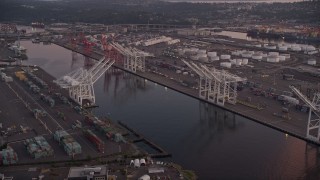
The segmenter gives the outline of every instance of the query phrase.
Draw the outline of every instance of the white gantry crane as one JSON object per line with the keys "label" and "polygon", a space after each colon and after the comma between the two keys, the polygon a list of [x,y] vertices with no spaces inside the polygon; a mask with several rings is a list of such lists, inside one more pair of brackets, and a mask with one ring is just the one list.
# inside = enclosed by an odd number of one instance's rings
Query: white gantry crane
{"label": "white gantry crane", "polygon": [[128,48],[124,47],[119,44],[115,42],[112,42],[110,45],[114,48],[125,57],[124,60],[124,68],[129,71],[134,72],[138,71],[145,72],[145,61],[146,57],[149,57],[154,56],[146,52],[139,50],[135,48]]}
{"label": "white gantry crane", "polygon": [[89,69],[87,70],[83,68],[81,68],[71,72],[64,76],[56,80],[53,81],[60,86],[60,87],[69,89],[69,95],[71,99],[72,99],[80,105],[82,106],[83,104],[83,100],[88,100],[90,104],[95,104],[95,97],[93,85],[101,76],[103,74],[110,68],[115,61],[113,60],[107,59],[107,60],[103,57]]}
{"label": "white gantry crane", "polygon": [[236,104],[237,100],[237,86],[238,82],[245,81],[246,79],[232,74],[227,72],[223,70],[219,70],[214,68],[209,69],[208,67],[202,64],[198,65],[192,62],[188,62],[184,60],[182,60],[186,65],[198,74],[200,78],[199,81],[199,97],[207,100],[223,107],[225,102],[226,101],[232,104]]}
{"label": "white gantry crane", "polygon": [[289,86],[292,91],[309,107],[309,112],[308,121],[307,132],[306,134],[307,138],[313,141],[319,142],[320,140],[320,93],[314,93],[314,96],[312,101],[311,101],[301,93],[298,89],[293,86]]}

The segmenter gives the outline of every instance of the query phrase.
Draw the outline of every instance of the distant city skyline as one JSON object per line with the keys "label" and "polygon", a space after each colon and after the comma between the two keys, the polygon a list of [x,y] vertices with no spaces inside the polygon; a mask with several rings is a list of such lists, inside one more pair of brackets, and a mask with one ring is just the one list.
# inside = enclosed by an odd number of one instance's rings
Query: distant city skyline
{"label": "distant city skyline", "polygon": [[201,3],[201,2],[206,3],[223,2],[271,2],[269,3],[274,2],[298,2],[307,1],[305,0],[162,0],[160,1],[176,2],[186,2]]}

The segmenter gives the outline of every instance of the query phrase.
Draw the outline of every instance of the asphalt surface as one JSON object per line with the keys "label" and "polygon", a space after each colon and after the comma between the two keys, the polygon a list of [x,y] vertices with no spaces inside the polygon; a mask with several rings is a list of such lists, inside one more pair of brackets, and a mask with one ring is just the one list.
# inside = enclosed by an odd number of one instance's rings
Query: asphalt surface
{"label": "asphalt surface", "polygon": [[[6,83],[2,81],[0,83],[0,111],[0,121],[2,124],[2,131],[8,132],[9,136],[5,139],[12,148],[17,152],[19,159],[19,163],[23,163],[68,160],[72,159],[64,151],[62,146],[60,146],[58,142],[53,139],[53,134],[56,130],[61,129],[66,130],[81,146],[82,150],[82,154],[75,155],[74,159],[81,159],[89,157],[87,156],[93,157],[102,156],[117,153],[121,150],[122,153],[133,149],[132,144],[117,143],[110,140],[101,133],[88,126],[84,121],[84,115],[80,114],[73,109],[74,105],[65,104],[61,101],[55,98],[55,107],[50,107],[47,103],[40,99],[40,95],[32,92],[24,82],[15,77],[14,72],[22,70],[18,67],[6,68],[6,74],[13,77],[13,82]],[[54,151],[54,157],[49,157],[36,159],[32,159],[28,153],[23,143],[25,139],[34,137],[40,135],[44,136]],[[84,136],[81,129],[73,129],[72,124],[76,122],[77,119],[82,123],[83,127],[90,129],[104,142],[105,153],[99,152],[97,148]],[[34,68],[34,74],[42,79],[49,84],[49,89],[41,89],[41,93],[48,95],[58,92],[67,95],[66,91],[58,87],[52,83],[53,78],[49,74],[38,68]],[[33,109],[40,109],[47,112],[47,116],[36,119],[33,114]],[[58,112],[61,112],[65,114],[65,120],[59,117]],[[24,134],[21,130],[21,126],[25,129],[29,129]],[[122,133],[125,131],[118,131]]]}

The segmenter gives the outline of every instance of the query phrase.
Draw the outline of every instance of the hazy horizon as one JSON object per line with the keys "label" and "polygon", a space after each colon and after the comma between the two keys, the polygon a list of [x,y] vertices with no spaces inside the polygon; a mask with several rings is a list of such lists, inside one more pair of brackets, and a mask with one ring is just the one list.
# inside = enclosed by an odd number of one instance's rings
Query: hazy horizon
{"label": "hazy horizon", "polygon": [[175,2],[301,2],[306,0],[162,0],[160,1]]}

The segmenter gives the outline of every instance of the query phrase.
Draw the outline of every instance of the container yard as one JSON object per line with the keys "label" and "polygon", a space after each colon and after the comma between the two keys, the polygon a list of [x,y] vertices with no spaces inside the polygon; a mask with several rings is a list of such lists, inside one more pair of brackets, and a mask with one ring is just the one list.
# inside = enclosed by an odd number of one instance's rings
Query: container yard
{"label": "container yard", "polygon": [[[114,123],[110,120],[97,118],[88,111],[75,103],[72,99],[68,98],[68,93],[64,89],[60,89],[57,85],[53,83],[53,77],[48,74],[38,67],[2,66],[1,73],[12,77],[12,81],[7,82],[1,81],[0,86],[0,91],[3,92],[0,97],[2,102],[8,102],[8,104],[1,103],[0,108],[2,112],[7,111],[7,114],[1,113],[0,118],[8,121],[1,121],[3,130],[2,132],[5,136],[5,142],[11,146],[3,150],[3,164],[24,164],[51,161],[65,161],[71,159],[78,160],[85,159],[89,156],[93,158],[103,156],[119,153],[119,147],[122,153],[131,153],[140,154],[133,144],[128,142],[123,136],[127,134],[127,131]],[[88,117],[92,118],[88,122]],[[18,156],[21,157],[18,162]]]}
{"label": "container yard", "polygon": [[[115,169],[123,166],[113,162],[119,158],[121,154],[125,155],[124,161],[131,156],[136,157],[145,157],[149,159],[139,162],[139,167],[129,166],[131,162],[128,162],[128,173],[135,177],[142,176],[149,167],[154,167],[149,156],[143,149],[140,149],[129,139],[124,138],[128,135],[128,130],[117,125],[107,118],[97,118],[84,108],[80,108],[74,101],[67,97],[67,92],[57,87],[53,82],[53,78],[40,68],[36,67],[2,66],[2,72],[13,77],[11,82],[0,82],[1,100],[9,103],[0,105],[1,112],[6,111],[7,113],[0,113],[0,119],[5,121],[1,121],[2,125],[2,129],[1,133],[5,135],[5,141],[8,146],[0,151],[0,162],[3,167],[1,169],[7,177],[12,176],[16,178],[37,177],[49,176],[58,177],[52,174],[54,170],[49,168],[56,166],[55,165],[64,167],[58,171],[59,177],[68,177],[68,167],[74,163],[83,164],[84,162],[93,166],[97,164],[97,158],[101,159],[103,163],[108,162],[108,166]],[[179,177],[182,172],[181,167],[179,169],[172,165],[168,165],[163,163],[156,166],[164,169],[161,176]],[[51,97],[55,103],[53,107],[46,98]],[[122,173],[109,172],[109,174],[115,174],[119,177],[124,177]],[[22,167],[18,170],[9,166],[9,165],[14,165]],[[149,146],[153,146],[151,141]],[[50,174],[46,174],[49,170]]]}

